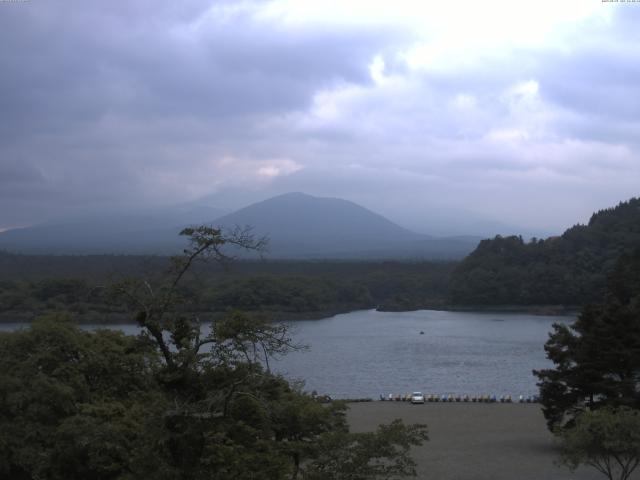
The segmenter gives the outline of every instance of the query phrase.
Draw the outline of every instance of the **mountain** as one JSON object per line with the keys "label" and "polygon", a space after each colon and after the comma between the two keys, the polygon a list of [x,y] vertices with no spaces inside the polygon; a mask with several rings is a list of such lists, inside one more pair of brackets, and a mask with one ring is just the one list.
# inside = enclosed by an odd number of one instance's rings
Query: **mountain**
{"label": "mountain", "polygon": [[188,205],[178,205],[162,208],[118,213],[110,212],[63,219],[29,227],[10,230],[0,233],[0,249],[22,253],[84,254],[103,253],[143,254],[148,253],[173,253],[179,250],[180,244],[178,233],[186,225],[197,223],[204,223],[227,212],[212,207]]}
{"label": "mountain", "polygon": [[179,252],[185,243],[177,234],[184,226],[205,223],[229,229],[239,226],[252,226],[256,235],[270,237],[268,258],[361,259],[460,259],[472,250],[480,239],[476,237],[433,237],[412,232],[369,210],[352,202],[340,199],[315,197],[300,193],[288,193],[253,204],[227,215],[203,217],[214,211],[167,212],[163,215],[128,214],[123,216],[104,216],[84,218],[8,231],[0,234],[0,249],[24,253],[146,253],[172,254]]}
{"label": "mountain", "polygon": [[594,213],[587,225],[577,225],[565,231],[561,236],[527,242],[520,237],[498,237],[480,242],[478,246],[454,271],[450,284],[452,301],[457,304],[485,305],[516,304],[520,305],[547,304],[582,305],[600,300],[604,294],[607,276],[621,255],[630,253],[640,247],[640,198],[633,198],[616,206]]}
{"label": "mountain", "polygon": [[413,232],[394,223],[382,216],[352,202],[341,199],[316,197],[300,193],[288,193],[253,204],[216,220],[213,224],[226,228],[237,226],[252,226],[255,234],[259,236],[267,235],[269,239],[269,257],[281,258],[460,258],[473,249],[480,239],[472,237],[437,238]]}

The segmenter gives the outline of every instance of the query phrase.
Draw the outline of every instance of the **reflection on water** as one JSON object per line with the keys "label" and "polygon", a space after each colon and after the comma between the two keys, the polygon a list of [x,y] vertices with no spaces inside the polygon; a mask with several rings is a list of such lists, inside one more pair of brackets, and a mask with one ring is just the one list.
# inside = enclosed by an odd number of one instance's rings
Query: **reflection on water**
{"label": "reflection on water", "polygon": [[[310,346],[308,350],[291,354],[273,363],[271,367],[292,379],[306,379],[306,390],[314,390],[337,398],[369,397],[378,398],[379,394],[400,393],[421,390],[425,393],[458,394],[532,395],[537,393],[536,380],[530,371],[549,366],[542,347],[554,322],[569,323],[573,317],[545,317],[520,314],[426,311],[404,312],[377,312],[372,310],[354,312],[320,320],[289,322],[295,340]],[[135,325],[119,325],[115,327],[133,335],[139,330]],[[13,330],[25,324],[0,324],[0,330]]]}

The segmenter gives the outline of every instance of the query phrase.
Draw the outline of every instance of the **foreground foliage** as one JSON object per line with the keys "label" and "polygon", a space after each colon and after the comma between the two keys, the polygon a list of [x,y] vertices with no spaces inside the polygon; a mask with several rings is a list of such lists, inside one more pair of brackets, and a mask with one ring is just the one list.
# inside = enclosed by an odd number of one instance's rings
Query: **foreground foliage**
{"label": "foreground foliage", "polygon": [[409,455],[410,448],[427,440],[426,425],[405,426],[399,420],[372,433],[349,434],[342,402],[325,405],[270,372],[268,359],[296,348],[284,327],[236,311],[212,323],[209,332],[200,327],[200,319],[184,310],[185,295],[179,286],[199,259],[227,260],[222,249],[227,244],[258,250],[262,245],[244,230],[225,234],[215,229],[203,227],[183,231],[192,241],[183,256],[174,259],[165,282],[155,286],[146,278],[117,283],[111,291],[133,315],[141,328],[141,335],[133,338],[111,330],[83,331],[59,314],[36,322],[27,330],[0,334],[0,479],[190,479],[333,479],[396,478],[415,474],[415,465]]}
{"label": "foreground foliage", "polygon": [[576,321],[570,326],[556,324],[545,346],[548,358],[554,362],[555,368],[533,372],[538,376],[543,410],[549,426],[552,430],[565,425],[571,426],[575,418],[587,409],[595,409],[605,406],[625,406],[640,410],[640,248],[631,255],[622,255],[608,282],[608,292],[604,303],[585,307]]}
{"label": "foreground foliage", "polygon": [[577,420],[573,428],[563,431],[560,435],[562,450],[562,458],[561,462],[573,470],[582,464],[595,468],[610,480],[627,480],[640,463],[640,411],[626,408],[615,409],[609,407],[598,410],[584,412]]}

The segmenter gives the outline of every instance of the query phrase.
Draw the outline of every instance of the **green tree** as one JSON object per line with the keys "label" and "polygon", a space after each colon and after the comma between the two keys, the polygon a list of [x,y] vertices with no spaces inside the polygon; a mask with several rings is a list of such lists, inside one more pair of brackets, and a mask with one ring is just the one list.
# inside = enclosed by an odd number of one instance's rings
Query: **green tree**
{"label": "green tree", "polygon": [[633,254],[621,256],[609,280],[608,292],[604,303],[585,307],[576,321],[570,326],[554,324],[554,330],[545,346],[548,358],[554,362],[556,368],[534,371],[540,380],[539,384],[544,413],[550,429],[569,423],[585,409],[592,409],[607,405],[640,408],[640,249]]}
{"label": "green tree", "polygon": [[575,424],[572,428],[562,431],[559,436],[562,448],[561,463],[574,470],[582,464],[595,468],[610,480],[627,480],[640,463],[640,411],[622,407],[618,409],[608,407],[593,411],[586,411],[577,418]]}
{"label": "green tree", "polygon": [[206,226],[182,231],[191,241],[183,256],[174,258],[165,281],[158,283],[146,278],[116,284],[111,291],[131,311],[142,331],[136,338],[110,331],[87,332],[58,316],[37,322],[29,330],[0,334],[0,478],[5,479],[181,479],[198,480],[223,478],[258,479],[317,478],[321,468],[325,478],[395,478],[415,474],[415,465],[408,455],[409,448],[427,439],[425,425],[407,426],[398,421],[371,434],[349,434],[345,416],[346,405],[337,401],[325,406],[269,370],[269,358],[297,348],[283,326],[235,311],[212,322],[209,333],[202,332],[200,318],[185,307],[191,293],[181,285],[197,260],[226,261],[225,245],[260,250],[264,241],[254,239],[248,231],[223,232]]}
{"label": "green tree", "polygon": [[319,455],[309,461],[304,470],[303,479],[308,480],[350,480],[385,479],[416,475],[415,463],[409,455],[411,447],[419,445],[428,439],[426,427],[418,424],[409,426],[405,426],[399,419],[388,425],[380,425],[376,432],[352,434],[343,431],[331,432],[322,438],[318,449]]}
{"label": "green tree", "polygon": [[154,347],[138,338],[127,336],[118,331],[102,330],[94,332],[82,331],[63,315],[53,315],[34,321],[30,329],[0,334],[0,479],[85,479],[136,478],[129,475],[137,463],[153,462],[156,442],[154,428],[159,429],[158,421],[168,406],[166,397],[159,392],[154,376],[159,360]]}
{"label": "green tree", "polygon": [[606,290],[606,279],[621,254],[629,253],[640,246],[640,198],[633,198],[612,208],[593,213],[588,225],[576,225],[565,231],[561,236],[525,243],[521,237],[514,236],[504,237],[499,235],[492,239],[481,241],[475,250],[456,267],[451,278],[449,295],[453,303],[472,305],[585,305],[603,296]]}

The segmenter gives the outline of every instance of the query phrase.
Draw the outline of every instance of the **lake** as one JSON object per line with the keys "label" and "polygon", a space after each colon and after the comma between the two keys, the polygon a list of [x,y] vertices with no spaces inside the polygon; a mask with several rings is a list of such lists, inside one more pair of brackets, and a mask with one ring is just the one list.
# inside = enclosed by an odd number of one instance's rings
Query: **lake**
{"label": "lake", "polygon": [[[545,357],[543,346],[554,322],[569,323],[575,318],[564,316],[541,316],[507,313],[454,312],[426,310],[410,312],[380,312],[368,309],[317,320],[287,322],[296,341],[310,346],[306,351],[292,353],[271,364],[272,368],[291,379],[305,379],[307,390],[330,395],[335,398],[357,398],[410,392],[420,390],[425,393],[472,395],[480,394],[526,396],[537,394],[536,380],[531,371],[552,365]],[[119,325],[115,327],[130,333],[137,333],[136,325]],[[0,324],[0,330],[15,329],[25,324]]]}

